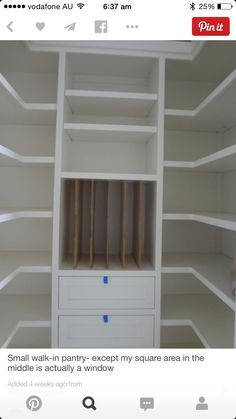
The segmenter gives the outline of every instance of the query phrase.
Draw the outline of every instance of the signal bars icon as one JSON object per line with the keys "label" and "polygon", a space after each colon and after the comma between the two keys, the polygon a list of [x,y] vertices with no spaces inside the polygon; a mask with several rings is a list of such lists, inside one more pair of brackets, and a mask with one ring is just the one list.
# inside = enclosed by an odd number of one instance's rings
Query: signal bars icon
{"label": "signal bars icon", "polygon": [[86,5],[83,3],[78,3],[77,6],[77,7],[81,9]]}

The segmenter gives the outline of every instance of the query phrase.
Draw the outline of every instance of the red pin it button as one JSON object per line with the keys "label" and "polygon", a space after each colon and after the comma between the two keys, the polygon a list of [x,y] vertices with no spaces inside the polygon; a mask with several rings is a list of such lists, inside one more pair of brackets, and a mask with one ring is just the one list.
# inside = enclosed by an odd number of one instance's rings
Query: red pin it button
{"label": "red pin it button", "polygon": [[228,36],[230,33],[230,18],[226,17],[194,17],[192,20],[192,35],[195,36]]}

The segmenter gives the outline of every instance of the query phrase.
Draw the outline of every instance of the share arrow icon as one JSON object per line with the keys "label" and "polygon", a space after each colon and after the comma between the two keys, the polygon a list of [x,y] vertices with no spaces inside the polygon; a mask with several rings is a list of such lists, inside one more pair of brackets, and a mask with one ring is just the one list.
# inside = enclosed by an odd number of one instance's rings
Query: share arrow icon
{"label": "share arrow icon", "polygon": [[67,26],[65,26],[65,30],[66,29],[69,31],[74,31],[75,30],[76,22],[75,22],[71,24],[70,24]]}

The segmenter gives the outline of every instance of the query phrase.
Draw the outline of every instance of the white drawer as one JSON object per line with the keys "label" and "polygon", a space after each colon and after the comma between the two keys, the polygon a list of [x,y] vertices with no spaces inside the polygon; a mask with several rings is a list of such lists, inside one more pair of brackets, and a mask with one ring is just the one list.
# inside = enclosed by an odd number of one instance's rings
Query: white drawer
{"label": "white drawer", "polygon": [[153,316],[113,315],[104,316],[98,315],[84,316],[59,316],[59,347],[63,348],[84,347],[108,348],[129,347],[153,347],[154,324],[154,320]]}
{"label": "white drawer", "polygon": [[154,277],[117,277],[113,276],[105,277],[84,277],[60,277],[59,282],[59,308],[62,309],[140,309],[154,308]]}

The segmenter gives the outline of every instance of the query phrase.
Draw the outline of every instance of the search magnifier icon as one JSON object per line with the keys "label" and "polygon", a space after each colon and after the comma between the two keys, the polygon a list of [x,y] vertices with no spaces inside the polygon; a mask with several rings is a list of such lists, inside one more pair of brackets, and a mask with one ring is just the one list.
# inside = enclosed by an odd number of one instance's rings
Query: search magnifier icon
{"label": "search magnifier icon", "polygon": [[87,409],[91,409],[95,410],[97,409],[95,405],[95,401],[94,398],[90,397],[92,396],[88,396],[84,398],[82,402],[83,406]]}

